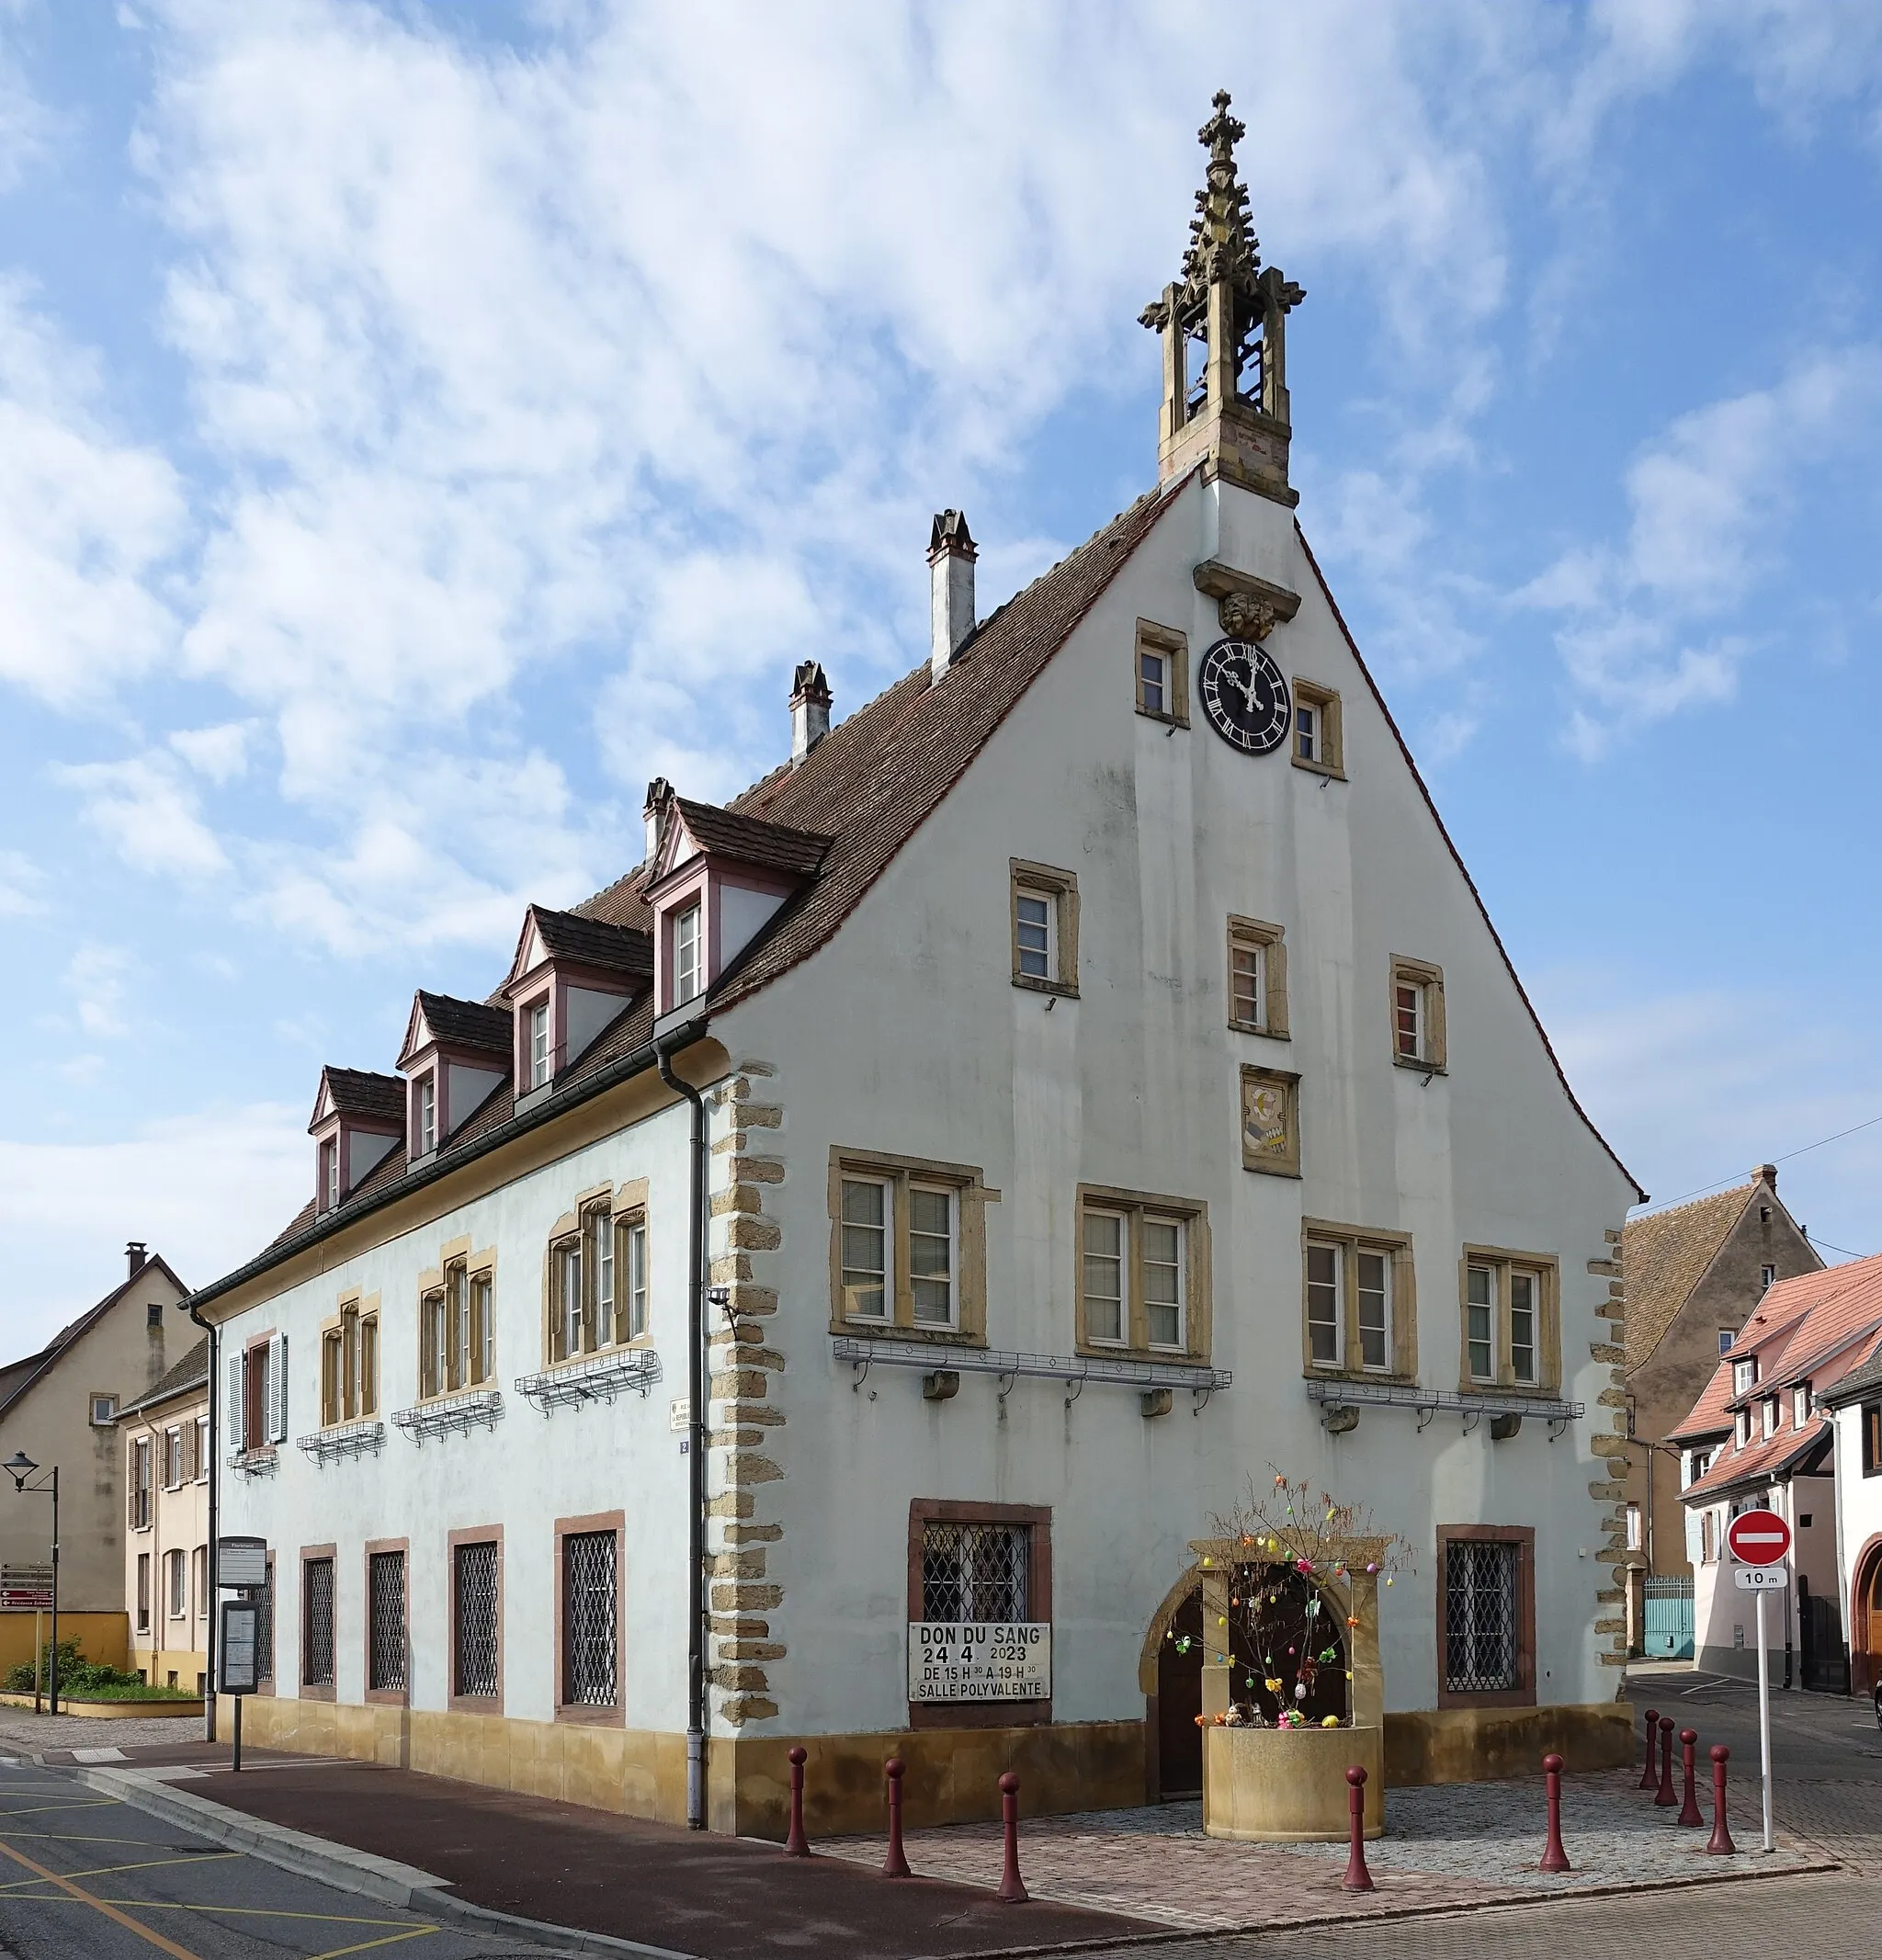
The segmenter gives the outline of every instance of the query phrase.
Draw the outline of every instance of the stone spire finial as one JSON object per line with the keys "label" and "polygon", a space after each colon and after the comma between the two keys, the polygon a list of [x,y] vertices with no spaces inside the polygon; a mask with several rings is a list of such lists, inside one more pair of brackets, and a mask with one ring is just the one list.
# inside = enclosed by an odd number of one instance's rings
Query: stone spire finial
{"label": "stone spire finial", "polygon": [[[1290,504],[1298,500],[1287,482],[1290,405],[1285,378],[1285,315],[1304,299],[1304,289],[1274,268],[1263,269],[1250,215],[1248,192],[1238,173],[1234,148],[1246,133],[1243,124],[1230,114],[1230,97],[1225,89],[1214,96],[1214,113],[1197,133],[1208,155],[1204,187],[1198,192],[1180,277],[1139,316],[1163,342],[1165,383],[1160,444],[1160,476],[1165,481],[1202,461],[1207,470]],[[1188,371],[1188,343],[1203,342],[1203,373],[1192,379]]]}

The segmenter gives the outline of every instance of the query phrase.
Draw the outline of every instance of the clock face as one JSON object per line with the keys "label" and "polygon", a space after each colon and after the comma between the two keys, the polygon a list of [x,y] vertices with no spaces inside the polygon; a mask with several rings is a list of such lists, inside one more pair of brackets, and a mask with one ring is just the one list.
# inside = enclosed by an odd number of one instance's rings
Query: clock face
{"label": "clock face", "polygon": [[1286,679],[1260,643],[1230,638],[1217,641],[1202,658],[1199,679],[1200,696],[1210,725],[1228,742],[1248,753],[1266,753],[1287,740],[1290,718],[1289,692]]}

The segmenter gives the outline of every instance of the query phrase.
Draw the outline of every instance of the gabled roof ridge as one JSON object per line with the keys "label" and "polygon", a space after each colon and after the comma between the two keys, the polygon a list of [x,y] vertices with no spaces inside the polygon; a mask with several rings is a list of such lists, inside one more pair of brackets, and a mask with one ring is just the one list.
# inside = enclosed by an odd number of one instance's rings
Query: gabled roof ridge
{"label": "gabled roof ridge", "polygon": [[[1706,1195],[1685,1205],[1625,1220],[1622,1234],[1623,1269],[1627,1289],[1624,1344],[1629,1372],[1647,1365],[1746,1218],[1755,1183]],[[1695,1267],[1691,1258],[1703,1252]]]}
{"label": "gabled roof ridge", "polygon": [[41,1350],[8,1365],[29,1370],[0,1402],[0,1416],[15,1405],[74,1345],[154,1267],[159,1268],[181,1297],[187,1297],[189,1290],[161,1253],[150,1252],[142,1265],[90,1308],[62,1328]]}
{"label": "gabled roof ridge", "polygon": [[119,1412],[120,1419],[176,1397],[198,1387],[206,1387],[208,1382],[208,1336],[204,1335],[175,1364],[137,1399],[122,1406]]}
{"label": "gabled roof ridge", "polygon": [[1752,1196],[1761,1186],[1761,1180],[1752,1178],[1740,1184],[1729,1183],[1677,1203],[1671,1203],[1659,1207],[1638,1207],[1626,1222],[1629,1225],[1660,1224],[1676,1219],[1684,1214],[1698,1212],[1724,1198],[1738,1195],[1747,1206]]}
{"label": "gabled roof ridge", "polygon": [[1571,1108],[1645,1204],[1649,1195],[1592,1120],[1575,1094],[1540,1017],[1523,983],[1480,890],[1447,829],[1405,739],[1360,652],[1297,516],[1295,533],[1322,594],[1372,697],[1380,710],[1442,839],[1459,872],[1535,1028]]}

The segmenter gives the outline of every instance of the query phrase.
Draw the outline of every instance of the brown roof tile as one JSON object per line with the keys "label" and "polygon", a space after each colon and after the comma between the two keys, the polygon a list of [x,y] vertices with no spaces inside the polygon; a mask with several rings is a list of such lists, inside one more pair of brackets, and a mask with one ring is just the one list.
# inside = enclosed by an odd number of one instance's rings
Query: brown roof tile
{"label": "brown roof tile", "polygon": [[406,1083],[402,1076],[328,1066],[323,1071],[323,1081],[330,1093],[335,1110],[345,1116],[393,1119],[402,1124],[405,1118]]}
{"label": "brown roof tile", "polygon": [[650,977],[654,969],[651,933],[582,912],[558,912],[538,905],[529,907],[546,951],[550,958]]}
{"label": "brown roof tile", "polygon": [[1627,1220],[1623,1227],[1623,1268],[1626,1288],[1625,1353],[1627,1368],[1637,1369],[1650,1356],[1761,1186],[1752,1182],[1690,1203]]}
{"label": "brown roof tile", "polygon": [[774,869],[802,877],[815,874],[833,842],[829,835],[762,820],[717,806],[675,797],[673,803],[692,836],[702,849],[752,866]]}
{"label": "brown roof tile", "polygon": [[419,990],[417,1003],[434,1039],[446,1045],[496,1054],[510,1054],[513,1042],[513,1018],[507,1011],[482,1002],[469,1001]]}

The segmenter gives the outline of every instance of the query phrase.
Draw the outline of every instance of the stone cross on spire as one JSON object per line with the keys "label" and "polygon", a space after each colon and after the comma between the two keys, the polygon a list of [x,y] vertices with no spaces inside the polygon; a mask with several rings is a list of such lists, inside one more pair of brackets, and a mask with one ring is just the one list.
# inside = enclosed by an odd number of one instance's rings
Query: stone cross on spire
{"label": "stone cross on spire", "polygon": [[[1245,127],[1230,114],[1230,96],[1221,90],[1197,139],[1208,152],[1205,187],[1197,194],[1180,278],[1142,312],[1140,323],[1161,334],[1163,347],[1164,397],[1160,421],[1159,477],[1165,481],[1201,462],[1209,475],[1219,474],[1291,504],[1298,500],[1287,482],[1290,414],[1285,374],[1285,317],[1306,295],[1275,268],[1263,269],[1234,153]],[[1202,372],[1189,375],[1188,344],[1202,342]]]}

